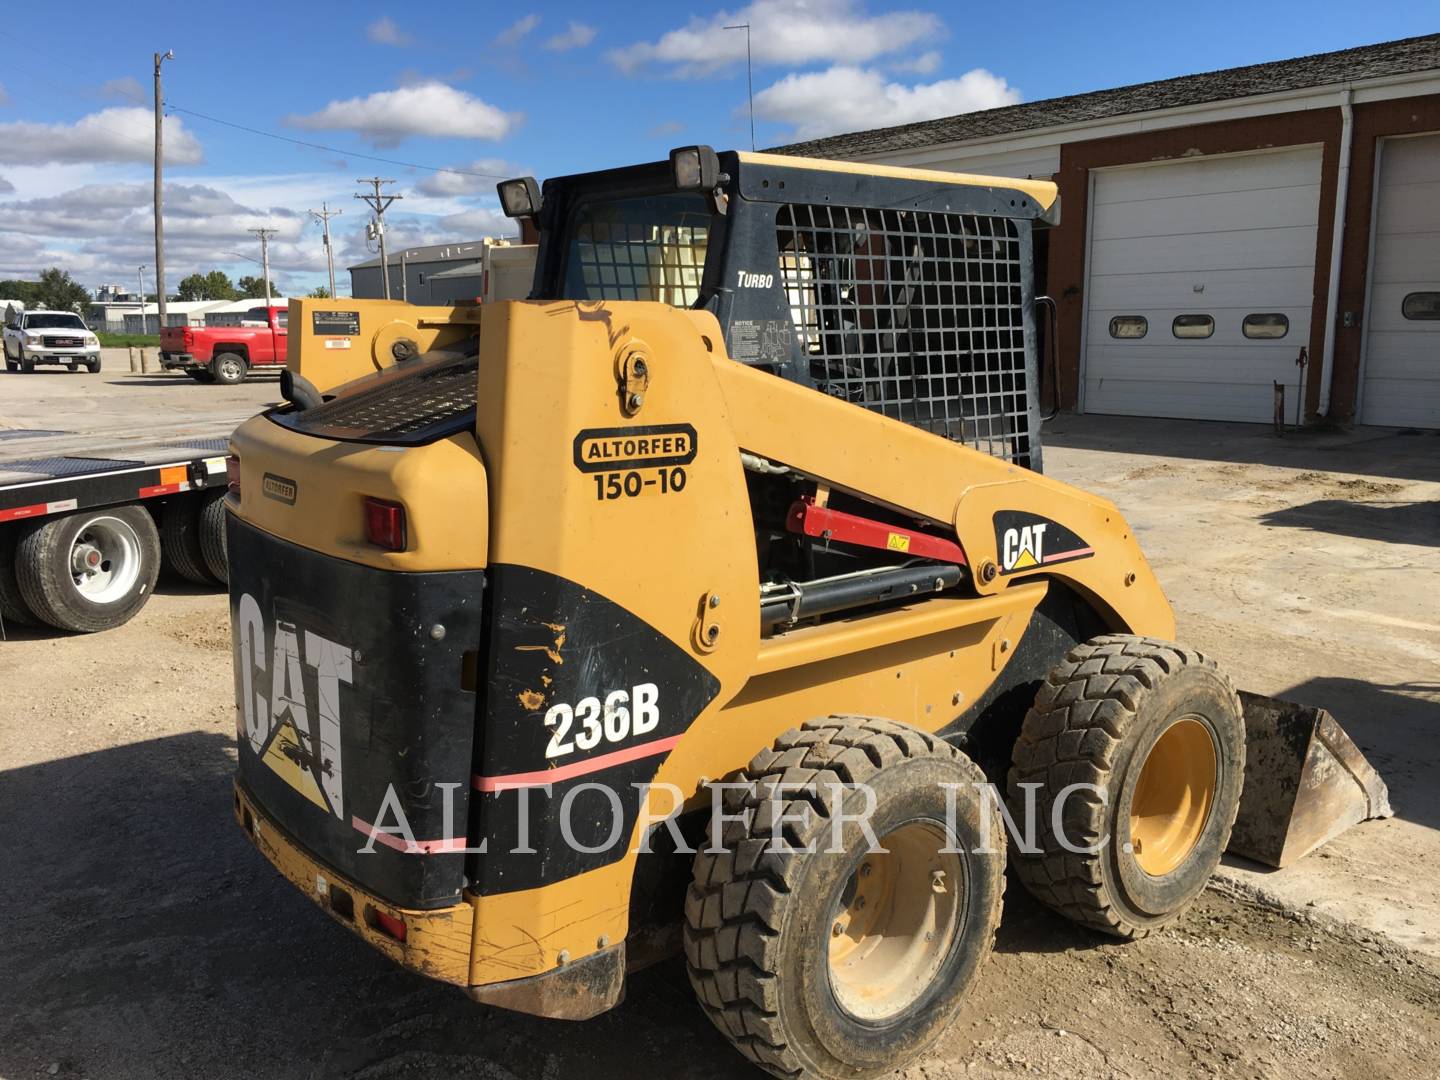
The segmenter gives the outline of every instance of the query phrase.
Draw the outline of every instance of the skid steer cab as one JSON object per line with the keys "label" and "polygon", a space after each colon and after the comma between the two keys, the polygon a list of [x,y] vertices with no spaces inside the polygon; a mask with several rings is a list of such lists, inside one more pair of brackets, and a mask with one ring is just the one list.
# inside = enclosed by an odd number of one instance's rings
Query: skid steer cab
{"label": "skid steer cab", "polygon": [[[396,961],[491,1004],[557,1018],[585,1019],[619,1002],[627,972],[682,948],[702,1009],[752,1062],[781,1076],[862,1077],[899,1069],[942,1032],[980,972],[998,922],[1007,848],[1025,885],[1063,915],[1119,937],[1142,936],[1176,917],[1203,887],[1231,834],[1245,772],[1246,731],[1235,689],[1211,661],[1175,643],[1172,611],[1117,507],[1043,475],[1031,234],[1058,219],[1052,184],[689,148],[659,163],[499,188],[507,213],[536,221],[541,239],[530,299],[410,314],[434,339],[425,351],[325,393],[291,381],[291,403],[247,422],[234,434],[229,532],[239,754],[235,814],[263,855],[325,910]],[[399,316],[351,300],[358,325]],[[331,348],[313,333],[298,348]]]}

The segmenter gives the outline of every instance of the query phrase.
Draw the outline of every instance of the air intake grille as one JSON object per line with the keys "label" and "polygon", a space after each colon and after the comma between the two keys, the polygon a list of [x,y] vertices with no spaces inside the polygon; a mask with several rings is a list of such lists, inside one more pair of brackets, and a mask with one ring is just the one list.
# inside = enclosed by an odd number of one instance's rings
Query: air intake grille
{"label": "air intake grille", "polygon": [[478,359],[472,356],[427,363],[421,361],[385,372],[369,381],[349,384],[340,396],[309,410],[278,413],[273,416],[275,422],[303,433],[330,438],[403,444],[417,444],[473,426],[477,401]]}
{"label": "air intake grille", "polygon": [[781,276],[802,353],[819,390],[1002,458],[1029,466],[1032,418],[1025,341],[1022,240],[1016,220],[968,214],[785,204],[777,212]]}

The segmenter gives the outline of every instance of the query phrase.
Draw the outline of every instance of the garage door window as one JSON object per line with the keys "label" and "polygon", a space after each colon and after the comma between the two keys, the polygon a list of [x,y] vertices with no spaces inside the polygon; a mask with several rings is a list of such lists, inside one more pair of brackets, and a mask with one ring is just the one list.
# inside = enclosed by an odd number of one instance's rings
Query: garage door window
{"label": "garage door window", "polygon": [[1259,313],[1246,316],[1242,324],[1243,336],[1249,339],[1277,339],[1285,337],[1289,328],[1289,321],[1286,315],[1279,313]]}
{"label": "garage door window", "polygon": [[1186,314],[1176,316],[1172,324],[1172,333],[1175,338],[1184,339],[1205,339],[1211,337],[1214,331],[1214,318],[1204,314]]}
{"label": "garage door window", "polygon": [[1120,339],[1137,339],[1144,338],[1148,331],[1148,320],[1142,316],[1116,316],[1111,319],[1109,325],[1109,333],[1111,338]]}
{"label": "garage door window", "polygon": [[1404,299],[1402,305],[1402,314],[1406,320],[1440,320],[1440,292],[1415,292],[1407,295]]}

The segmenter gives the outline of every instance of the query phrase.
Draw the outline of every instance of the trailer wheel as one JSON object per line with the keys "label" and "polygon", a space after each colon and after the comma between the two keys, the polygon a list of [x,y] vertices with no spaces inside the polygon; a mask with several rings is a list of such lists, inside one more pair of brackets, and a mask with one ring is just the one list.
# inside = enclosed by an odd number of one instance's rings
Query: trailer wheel
{"label": "trailer wheel", "polygon": [[[1175,919],[1204,888],[1227,845],[1238,808],[1244,772],[1245,732],[1242,709],[1230,680],[1202,655],[1169,642],[1127,635],[1107,635],[1075,647],[1046,679],[1025,719],[1014,751],[1008,784],[1012,815],[1021,822],[1027,797],[1024,785],[1034,785],[1038,852],[1016,851],[1017,875],[1034,897],[1076,922],[1121,938],[1139,938]],[[1063,837],[1056,832],[1056,802],[1066,788],[1072,788],[1059,811]]]}
{"label": "trailer wheel", "polygon": [[226,511],[223,491],[216,491],[205,496],[199,514],[199,533],[201,552],[206,566],[212,576],[221,583],[228,583],[228,562],[226,532]]}
{"label": "trailer wheel", "polygon": [[33,625],[38,621],[26,605],[20,592],[16,577],[15,564],[17,530],[12,527],[0,529],[0,617],[6,625]]}
{"label": "trailer wheel", "polygon": [[237,353],[227,352],[218,355],[213,358],[210,368],[214,381],[223,385],[236,385],[244,380],[248,371],[248,364],[245,358]]}
{"label": "trailer wheel", "polygon": [[[941,739],[902,724],[860,717],[830,717],[788,732],[755,758],[738,779],[755,787],[725,790],[727,820],[720,838],[697,854],[685,909],[684,941],[689,977],[706,1014],[748,1059],[777,1076],[857,1080],[902,1068],[937,1038],[956,1013],[990,951],[1000,914],[1004,875],[1004,838],[995,801],[982,797],[983,773]],[[873,849],[859,820],[870,805],[867,822],[880,848]],[[771,789],[776,783],[814,785],[804,791]],[[955,792],[955,810],[947,820],[948,791]]]}
{"label": "trailer wheel", "polygon": [[20,590],[28,607],[37,617],[56,628],[76,632],[96,632],[119,626],[133,617],[148,600],[160,568],[160,541],[154,522],[146,508],[131,505],[74,514],[35,523],[21,534],[17,547],[16,572]]}
{"label": "trailer wheel", "polygon": [[161,519],[160,538],[164,565],[187,581],[202,585],[214,585],[215,579],[209,574],[202,550],[202,535],[198,499],[183,498],[171,501],[165,506]]}

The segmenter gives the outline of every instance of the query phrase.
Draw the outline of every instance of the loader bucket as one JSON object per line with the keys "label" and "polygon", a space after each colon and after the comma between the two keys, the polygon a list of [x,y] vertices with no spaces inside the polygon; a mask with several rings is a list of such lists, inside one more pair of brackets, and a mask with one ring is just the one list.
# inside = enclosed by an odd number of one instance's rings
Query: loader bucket
{"label": "loader bucket", "polygon": [[1228,851],[1279,868],[1287,866],[1360,821],[1392,816],[1386,783],[1328,711],[1240,691],[1247,734],[1245,781]]}

